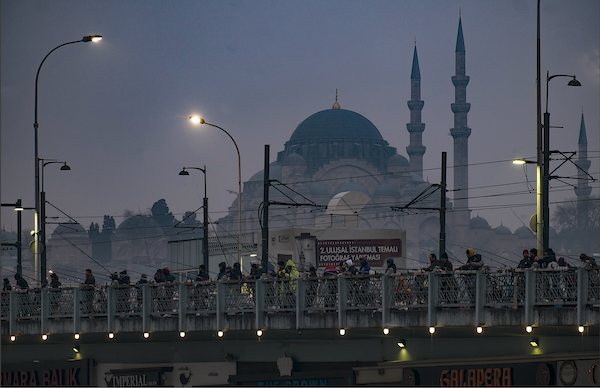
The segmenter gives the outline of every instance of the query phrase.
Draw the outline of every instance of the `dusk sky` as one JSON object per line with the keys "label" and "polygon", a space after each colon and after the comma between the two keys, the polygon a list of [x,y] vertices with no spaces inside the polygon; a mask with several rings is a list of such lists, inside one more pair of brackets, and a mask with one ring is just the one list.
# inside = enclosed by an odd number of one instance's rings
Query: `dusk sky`
{"label": "dusk sky", "polygon": [[[262,169],[264,144],[271,144],[271,162],[298,125],[311,114],[333,107],[337,88],[339,105],[367,117],[398,152],[407,158],[411,63],[416,39],[420,67],[423,107],[424,177],[434,184],[440,182],[441,151],[448,152],[448,183],[452,190],[453,140],[449,133],[454,124],[450,104],[454,102],[455,45],[460,12],[466,49],[467,101],[472,104],[469,116],[470,208],[494,227],[504,224],[513,231],[535,214],[535,168],[515,166],[509,161],[520,156],[536,160],[536,0],[450,1],[409,0],[399,1],[150,1],[1,0],[1,197],[3,204],[22,198],[25,206],[34,206],[34,93],[36,71],[45,55],[57,45],[93,34],[104,35],[102,42],[73,44],[54,51],[42,68],[39,84],[39,157],[66,161],[73,170],[64,172],[57,163],[44,168],[46,199],[88,228],[91,222],[102,224],[103,215],[113,215],[118,226],[126,209],[144,212],[163,197],[177,219],[201,206],[203,194],[202,172],[192,171],[188,177],[178,176],[183,166],[207,166],[208,193],[211,221],[224,216],[236,196],[226,190],[237,191],[237,156],[231,139],[214,127],[193,125],[187,118],[196,114],[227,130],[237,141],[241,153],[243,182]],[[552,128],[551,149],[576,152],[582,109],[585,117],[592,176],[600,177],[600,2],[596,0],[541,0],[542,107],[545,103],[546,74],[575,74],[582,87],[567,87],[568,78],[555,78],[550,82],[549,107]],[[550,200],[553,205],[575,197],[572,187],[552,180]],[[16,216],[12,209],[2,208],[2,227],[16,230]],[[574,165],[564,165],[558,175],[577,176]],[[24,213],[24,228],[33,229],[33,212]],[[48,206],[48,217],[60,214]],[[596,196],[600,184],[591,183]]]}

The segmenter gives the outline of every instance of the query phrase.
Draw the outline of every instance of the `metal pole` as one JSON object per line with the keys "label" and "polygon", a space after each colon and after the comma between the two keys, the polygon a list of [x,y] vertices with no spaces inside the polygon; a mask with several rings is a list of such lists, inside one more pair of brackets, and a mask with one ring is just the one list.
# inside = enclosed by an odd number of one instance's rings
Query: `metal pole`
{"label": "metal pole", "polygon": [[440,188],[441,192],[440,218],[440,225],[439,248],[439,259],[442,255],[446,250],[446,234],[445,230],[446,220],[446,168],[447,156],[446,152],[442,152],[441,184]]}
{"label": "metal pole", "polygon": [[208,230],[209,226],[208,219],[208,206],[207,189],[206,168],[206,164],[203,171],[204,175],[204,190],[203,207],[204,211],[203,216],[203,248],[202,246],[203,254],[203,263],[205,266],[207,273],[209,270],[209,257],[208,234]]}
{"label": "metal pole", "polygon": [[537,240],[537,248],[538,252],[543,252],[542,242],[543,240],[543,233],[542,231],[544,223],[543,206],[543,202],[544,192],[542,180],[543,176],[543,130],[541,122],[541,65],[540,20],[540,0],[537,0],[537,72],[536,76],[537,96],[537,112],[536,116],[537,124],[536,130],[537,144],[537,204],[536,208],[537,220],[536,234]]}
{"label": "metal pole", "polygon": [[268,222],[269,200],[270,176],[270,145],[265,145],[264,153],[264,168],[263,191],[263,204],[262,227],[261,233],[262,235],[262,265],[263,273],[268,273],[268,257],[269,229]]}
{"label": "metal pole", "polygon": [[[40,262],[40,280],[46,278],[46,206],[45,193],[43,190],[40,194],[41,209],[40,214],[40,222],[41,226],[40,231],[40,241],[37,248],[40,250],[41,259]],[[42,178],[43,176],[43,167],[42,169]]]}
{"label": "metal pole", "polygon": [[[17,274],[21,275],[22,277],[22,251],[21,253],[22,245],[22,211],[18,211],[17,220],[17,233],[18,231],[17,240]],[[17,206],[21,206],[21,199],[17,199]]]}

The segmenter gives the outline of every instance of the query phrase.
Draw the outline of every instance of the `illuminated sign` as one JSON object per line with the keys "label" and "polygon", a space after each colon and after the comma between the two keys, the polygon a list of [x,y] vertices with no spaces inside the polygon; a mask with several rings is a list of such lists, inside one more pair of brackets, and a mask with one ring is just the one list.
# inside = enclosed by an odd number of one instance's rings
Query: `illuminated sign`
{"label": "illuminated sign", "polygon": [[512,386],[512,368],[481,368],[477,369],[462,369],[442,370],[440,377],[440,386],[445,387],[460,387],[464,386],[477,387],[481,386],[492,387],[508,387]]}

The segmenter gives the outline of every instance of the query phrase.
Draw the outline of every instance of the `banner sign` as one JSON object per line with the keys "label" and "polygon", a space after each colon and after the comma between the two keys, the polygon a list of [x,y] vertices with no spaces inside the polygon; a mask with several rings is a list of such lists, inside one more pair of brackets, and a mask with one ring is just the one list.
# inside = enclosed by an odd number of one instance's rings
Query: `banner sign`
{"label": "banner sign", "polygon": [[338,266],[343,262],[350,259],[357,268],[360,266],[360,259],[365,257],[371,267],[383,267],[387,258],[397,258],[401,257],[402,251],[402,241],[399,239],[372,239],[370,240],[317,240],[317,261],[319,267]]}

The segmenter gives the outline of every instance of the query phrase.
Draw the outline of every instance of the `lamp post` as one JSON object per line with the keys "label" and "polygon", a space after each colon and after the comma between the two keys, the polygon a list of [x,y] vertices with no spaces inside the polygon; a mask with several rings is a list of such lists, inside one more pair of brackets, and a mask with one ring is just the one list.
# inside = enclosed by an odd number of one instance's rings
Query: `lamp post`
{"label": "lamp post", "polygon": [[575,75],[557,74],[549,77],[549,72],[547,72],[546,82],[546,107],[543,122],[543,159],[541,173],[542,171],[542,201],[541,205],[542,209],[542,217],[541,221],[538,220],[541,226],[542,236],[541,247],[542,245],[542,252],[549,248],[549,182],[551,178],[550,173],[550,168],[549,164],[551,151],[550,148],[550,114],[548,111],[548,89],[550,80],[557,77],[569,77],[573,79],[568,82],[568,86],[581,86],[581,83],[577,80]]}
{"label": "lamp post", "polygon": [[182,171],[178,174],[184,176],[189,174],[188,169],[194,169],[202,171],[204,175],[204,187],[203,210],[203,243],[202,247],[203,257],[203,263],[207,272],[209,271],[209,258],[208,235],[208,200],[207,195],[206,172],[206,165],[204,168],[194,167],[183,167]]}
{"label": "lamp post", "polygon": [[40,72],[42,67],[49,55],[61,47],[72,44],[83,42],[96,42],[102,39],[102,35],[92,35],[90,36],[85,36],[80,40],[63,43],[50,51],[43,59],[38,68],[36,76],[35,87],[34,121],[34,139],[35,167],[35,204],[34,227],[35,281],[37,286],[39,285],[40,277],[39,259],[40,255],[39,243],[40,239],[39,233],[40,229],[40,192],[38,146],[38,130],[39,126],[38,119],[38,84]]}
{"label": "lamp post", "polygon": [[17,265],[16,272],[18,275],[22,275],[22,254],[21,250],[22,244],[22,211],[24,210],[21,199],[17,199],[16,203],[2,203],[1,206],[4,207],[14,207],[14,210],[17,211],[17,239],[16,243],[2,243],[2,245],[9,245],[13,246],[17,248]]}
{"label": "lamp post", "polygon": [[46,246],[46,205],[44,185],[44,169],[47,165],[56,163],[64,165],[59,169],[62,171],[70,171],[71,169],[66,162],[58,161],[54,159],[47,159],[39,158],[38,160],[42,163],[41,174],[40,210],[40,218],[41,222],[40,233],[41,237],[40,238],[41,244],[38,243],[38,247],[37,248],[41,250],[40,269],[40,276],[45,279],[46,273],[46,255],[47,253],[45,248]]}
{"label": "lamp post", "polygon": [[242,267],[241,242],[241,224],[242,226],[241,218],[242,216],[241,207],[241,159],[239,149],[237,144],[233,137],[224,129],[216,125],[206,122],[203,118],[196,116],[191,116],[190,120],[195,123],[203,124],[215,127],[227,134],[234,144],[237,152],[238,160],[238,254],[238,261]]}

